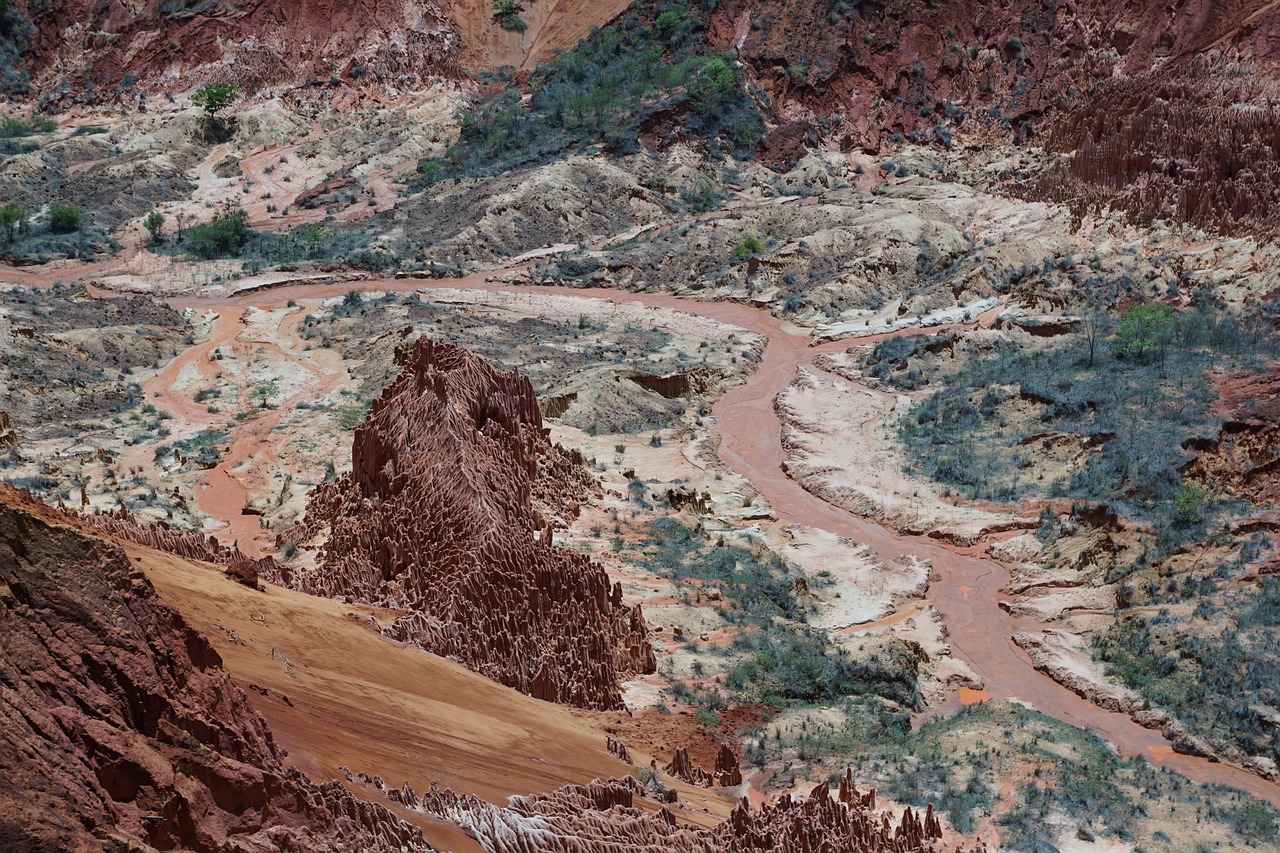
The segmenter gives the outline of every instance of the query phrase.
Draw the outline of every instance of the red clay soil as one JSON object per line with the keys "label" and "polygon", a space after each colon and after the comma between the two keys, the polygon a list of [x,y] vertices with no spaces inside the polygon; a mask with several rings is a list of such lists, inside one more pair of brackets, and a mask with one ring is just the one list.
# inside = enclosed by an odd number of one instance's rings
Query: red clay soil
{"label": "red clay soil", "polygon": [[308,531],[329,530],[316,569],[294,572],[283,566],[277,579],[285,585],[316,595],[374,604],[406,612],[384,627],[386,635],[458,661],[479,673],[537,698],[588,708],[622,708],[618,676],[630,672],[652,672],[656,664],[639,607],[626,607],[601,566],[580,553],[552,546],[552,527],[534,508],[535,489],[560,488],[563,502],[577,500],[594,485],[579,459],[550,445],[530,380],[516,373],[503,373],[461,347],[421,338],[414,344],[400,375],[374,402],[364,424],[354,434],[351,473],[312,491],[306,517]]}
{"label": "red clay soil", "polygon": [[1183,472],[1187,478],[1207,483],[1216,491],[1244,498],[1260,506],[1272,506],[1280,499],[1280,371],[1274,368],[1266,372],[1225,377],[1218,383],[1223,419],[1217,440],[1199,442],[1193,449],[1197,456]]}
{"label": "red clay soil", "polygon": [[213,851],[285,849],[376,850],[430,850],[421,833],[377,805],[359,801],[337,783],[318,785],[286,764],[266,724],[228,675],[217,652],[176,611],[158,599],[150,582],[118,547],[63,525],[51,510],[7,486],[0,486],[0,761],[0,848],[9,851],[174,849]]}
{"label": "red clay soil", "polygon": [[491,70],[506,66],[526,70],[577,43],[594,27],[603,26],[630,6],[630,0],[536,0],[524,3],[525,9],[519,15],[529,28],[523,33],[504,30],[494,21],[493,0],[445,0],[446,12],[458,31],[463,49],[457,60],[470,70]]}

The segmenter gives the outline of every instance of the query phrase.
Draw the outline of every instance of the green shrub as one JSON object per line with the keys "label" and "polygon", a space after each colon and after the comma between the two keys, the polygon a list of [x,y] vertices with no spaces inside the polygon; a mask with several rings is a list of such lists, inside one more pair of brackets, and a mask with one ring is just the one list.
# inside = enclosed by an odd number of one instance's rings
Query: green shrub
{"label": "green shrub", "polygon": [[0,117],[0,138],[28,137],[32,135],[50,133],[56,130],[57,125],[55,120],[46,116],[34,115],[29,122],[9,116]]}
{"label": "green shrub", "polygon": [[249,239],[250,232],[247,213],[239,204],[229,201],[213,217],[209,223],[193,226],[187,230],[185,237],[185,247],[188,252],[206,259],[236,256]]}
{"label": "green shrub", "polygon": [[7,242],[12,243],[19,230],[24,228],[27,220],[27,210],[15,202],[9,202],[0,207],[0,227],[4,228]]}
{"label": "green shrub", "polygon": [[698,726],[703,728],[714,729],[719,727],[721,723],[721,718],[715,711],[709,708],[697,708],[695,711],[695,722]]}
{"label": "green shrub", "polygon": [[82,214],[78,209],[62,203],[56,203],[50,206],[47,216],[50,231],[55,234],[68,234],[80,231],[82,224]]}
{"label": "green shrub", "polygon": [[1120,344],[1118,351],[1125,357],[1139,359],[1162,344],[1165,335],[1174,324],[1175,314],[1173,307],[1157,302],[1149,302],[1133,306],[1124,314],[1114,333]]}
{"label": "green shrub", "polygon": [[239,99],[234,84],[228,83],[211,83],[195,91],[191,96],[192,102],[201,107],[210,119],[214,118],[217,113],[232,106]]}
{"label": "green shrub", "polygon": [[152,210],[144,217],[143,224],[150,234],[153,241],[158,240],[166,220],[165,216],[159,210]]}
{"label": "green shrub", "polygon": [[518,0],[496,0],[493,4],[493,20],[506,30],[524,33],[527,29],[527,23],[518,15],[526,7]]}
{"label": "green shrub", "polygon": [[747,238],[733,248],[732,256],[735,261],[741,262],[763,251],[766,246],[757,238],[753,236]]}

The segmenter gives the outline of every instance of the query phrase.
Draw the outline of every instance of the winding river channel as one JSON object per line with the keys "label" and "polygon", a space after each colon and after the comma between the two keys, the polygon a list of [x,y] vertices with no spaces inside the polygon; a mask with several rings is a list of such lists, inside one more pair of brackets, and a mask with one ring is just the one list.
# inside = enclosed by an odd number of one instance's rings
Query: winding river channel
{"label": "winding river channel", "polygon": [[[887,336],[839,340],[811,347],[809,333],[785,323],[764,310],[737,303],[701,301],[667,295],[614,290],[511,285],[493,281],[502,269],[458,279],[405,279],[281,286],[219,299],[171,298],[172,306],[216,310],[221,316],[219,322],[239,326],[239,316],[249,307],[268,308],[285,306],[289,301],[335,298],[352,289],[406,292],[440,289],[504,291],[598,298],[686,312],[762,334],[768,343],[758,368],[746,383],[730,389],[713,407],[721,459],[765,496],[780,522],[802,524],[867,544],[887,561],[905,554],[931,561],[935,577],[927,597],[943,617],[954,655],[970,665],[983,681],[988,699],[1016,699],[1060,721],[1095,732],[1126,755],[1137,755],[1196,781],[1238,787],[1280,808],[1280,785],[1230,764],[1175,752],[1160,732],[1140,726],[1127,716],[1095,706],[1036,670],[1027,656],[1012,643],[1010,619],[998,605],[1010,575],[1004,566],[972,549],[961,548],[925,537],[903,535],[841,509],[806,491],[782,471],[781,424],[773,408],[774,399],[793,379],[797,370],[823,352],[840,352]],[[239,494],[223,498],[200,507],[233,526],[239,524]],[[897,334],[924,334],[938,331],[916,328]],[[296,336],[296,321],[285,330]]]}

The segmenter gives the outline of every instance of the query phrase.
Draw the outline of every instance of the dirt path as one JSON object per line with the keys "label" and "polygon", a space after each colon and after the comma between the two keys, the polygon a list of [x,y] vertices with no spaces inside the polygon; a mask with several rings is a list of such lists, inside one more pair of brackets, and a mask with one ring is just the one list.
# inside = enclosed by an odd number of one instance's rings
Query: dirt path
{"label": "dirt path", "polygon": [[[218,464],[203,475],[196,487],[196,508],[224,525],[211,533],[227,546],[236,545],[248,556],[262,556],[271,536],[262,529],[258,515],[245,513],[245,508],[267,498],[267,476],[279,451],[275,429],[296,404],[317,399],[335,390],[347,375],[339,354],[326,350],[307,350],[297,330],[306,312],[303,306],[295,306],[279,317],[265,316],[266,326],[256,330],[247,323],[248,307],[222,306],[208,339],[186,351],[142,385],[147,398],[194,426],[227,428],[232,442]],[[246,371],[237,378],[236,409],[253,417],[228,420],[228,412],[210,413],[205,405],[194,401],[194,392],[215,386],[222,372],[217,365],[234,362],[245,367],[255,360],[271,362],[276,373],[291,370],[300,375],[295,390],[272,408],[255,409],[248,395],[253,383]],[[221,349],[232,354],[226,361],[212,359],[214,352]],[[198,380],[190,382],[193,368]]]}

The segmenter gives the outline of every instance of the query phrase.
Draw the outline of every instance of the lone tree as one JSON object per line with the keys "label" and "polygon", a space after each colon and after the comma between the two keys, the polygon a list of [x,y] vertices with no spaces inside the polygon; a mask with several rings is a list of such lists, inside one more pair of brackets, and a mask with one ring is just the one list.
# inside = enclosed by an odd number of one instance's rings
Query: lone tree
{"label": "lone tree", "polygon": [[205,111],[210,120],[215,120],[218,112],[228,108],[236,102],[238,95],[233,84],[229,83],[212,83],[198,89],[191,96],[191,100]]}
{"label": "lone tree", "polygon": [[321,224],[317,222],[309,225],[303,231],[301,235],[302,241],[306,247],[309,256],[314,257],[324,245],[327,241],[329,237],[329,231]]}
{"label": "lone tree", "polygon": [[200,106],[206,114],[205,141],[222,141],[227,129],[218,113],[232,106],[239,97],[232,83],[212,83],[198,89],[191,96],[192,102]]}
{"label": "lone tree", "polygon": [[274,381],[266,381],[255,386],[250,393],[251,398],[258,401],[260,408],[264,409],[269,408],[270,401],[279,394],[279,385]]}
{"label": "lone tree", "polygon": [[1120,345],[1120,353],[1127,358],[1140,359],[1152,348],[1157,345],[1166,329],[1173,324],[1175,313],[1172,307],[1160,302],[1148,302],[1132,306],[1124,315],[1116,328],[1116,335]]}
{"label": "lone tree", "polygon": [[152,241],[157,241],[160,239],[161,231],[166,221],[165,215],[157,210],[153,210],[146,215],[143,221],[143,225],[150,233]]}
{"label": "lone tree", "polygon": [[0,207],[0,224],[5,230],[7,242],[12,243],[18,230],[25,225],[27,217],[27,210],[15,202],[10,202]]}

